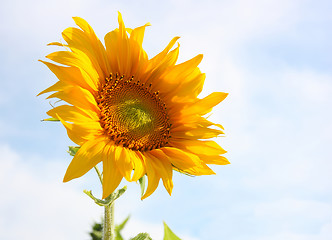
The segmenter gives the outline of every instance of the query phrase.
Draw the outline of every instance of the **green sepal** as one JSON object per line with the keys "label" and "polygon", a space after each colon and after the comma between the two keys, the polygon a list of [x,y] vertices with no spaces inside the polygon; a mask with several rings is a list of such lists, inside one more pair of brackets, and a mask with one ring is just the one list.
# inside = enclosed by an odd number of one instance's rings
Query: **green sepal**
{"label": "green sepal", "polygon": [[114,201],[118,198],[123,194],[124,194],[127,189],[127,186],[124,186],[124,187],[118,190],[117,191],[117,192],[112,194],[108,197],[105,199],[111,198],[109,199],[113,199],[111,200]]}
{"label": "green sepal", "polygon": [[195,175],[191,175],[191,174],[185,172],[179,168],[178,168],[172,164],[173,169],[178,172],[182,174],[186,175],[190,177],[195,177]]}
{"label": "green sepal", "polygon": [[164,226],[164,236],[163,240],[182,240],[179,237],[174,234],[165,222],[163,222]]}
{"label": "green sepal", "polygon": [[130,240],[152,240],[152,239],[149,235],[148,233],[139,233],[138,235],[133,238],[130,238]]}
{"label": "green sepal", "polygon": [[141,190],[141,197],[143,197],[145,191],[146,179],[146,175],[142,176],[139,180],[139,182]]}
{"label": "green sepal", "polygon": [[118,198],[127,190],[127,186],[124,186],[124,187],[118,190],[117,192],[113,193],[106,198],[105,200],[99,199],[93,196],[91,189],[90,191],[84,190],[83,192],[88,195],[91,199],[93,199],[96,204],[100,206],[108,206],[110,205]]}
{"label": "green sepal", "polygon": [[40,121],[50,121],[59,122],[60,120],[56,118],[50,117],[52,118],[43,119]]}
{"label": "green sepal", "polygon": [[68,148],[70,149],[67,151],[71,156],[75,156],[75,155],[80,148],[79,146],[69,146]]}
{"label": "green sepal", "polygon": [[121,234],[121,232],[128,221],[130,217],[129,215],[121,224],[115,226],[115,240],[124,240]]}

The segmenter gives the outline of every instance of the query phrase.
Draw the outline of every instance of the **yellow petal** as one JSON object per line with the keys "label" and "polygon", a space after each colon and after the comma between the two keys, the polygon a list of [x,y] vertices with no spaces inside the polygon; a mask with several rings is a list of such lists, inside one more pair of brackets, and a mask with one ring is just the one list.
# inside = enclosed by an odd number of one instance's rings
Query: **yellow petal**
{"label": "yellow petal", "polygon": [[111,67],[111,71],[114,73],[118,72],[126,76],[134,76],[141,81],[145,79],[140,77],[141,74],[145,69],[148,60],[147,55],[143,49],[141,43],[144,33],[144,26],[131,31],[131,36],[129,39],[127,33],[128,32],[124,25],[121,14],[119,12],[118,22],[119,20],[119,28],[106,34],[105,39],[106,53]]}
{"label": "yellow petal", "polygon": [[[201,93],[206,76],[205,74],[197,74],[196,76],[186,80],[187,81],[183,81],[181,85],[176,89],[174,91],[172,100],[175,101],[183,101],[183,98],[195,98]],[[178,79],[184,79],[179,77]]]}
{"label": "yellow petal", "polygon": [[[202,60],[203,56],[204,55],[200,54],[195,57],[187,61],[180,64],[174,66],[165,74],[165,78],[169,83],[175,82],[179,84],[185,83],[196,77],[200,72],[200,71],[197,67]],[[181,82],[178,80],[181,79]]]}
{"label": "yellow petal", "polygon": [[107,62],[107,57],[104,46],[103,45],[94,32],[94,31],[90,25],[83,19],[78,17],[73,17],[73,18],[75,22],[85,33],[89,38],[90,39],[90,43],[94,49],[95,55],[99,65],[104,73],[104,77],[107,77],[111,71],[111,70],[108,60]]}
{"label": "yellow petal", "polygon": [[150,60],[150,65],[149,69],[153,69],[154,68],[162,62],[168,53],[174,45],[176,42],[180,37],[174,37],[167,46],[164,50]]}
{"label": "yellow petal", "polygon": [[180,171],[178,172],[183,172],[194,176],[209,175],[213,175],[216,173],[211,169],[204,163],[205,164],[194,166],[194,167],[183,170],[181,169],[174,169]]}
{"label": "yellow petal", "polygon": [[105,198],[109,196],[118,186],[123,178],[123,176],[120,172],[115,162],[115,147],[113,144],[109,143],[110,144],[107,144],[104,150],[103,165],[103,197],[101,198]]}
{"label": "yellow petal", "polygon": [[92,139],[94,139],[102,134],[102,129],[99,123],[100,122],[76,123],[72,124],[68,123],[62,119],[59,115],[55,117],[61,121],[61,122],[65,127],[66,128],[68,137],[74,142],[79,145],[81,145],[88,141]]}
{"label": "yellow petal", "polygon": [[54,73],[59,80],[72,85],[77,85],[92,92],[94,92],[98,90],[95,82],[91,80],[91,78],[83,71],[82,71],[75,67],[65,67],[56,65],[48,62],[43,61],[39,60],[43,63]]}
{"label": "yellow petal", "polygon": [[141,199],[143,200],[144,199],[151,195],[156,189],[158,187],[160,179],[160,177],[156,171],[151,163],[151,161],[148,157],[144,157],[146,158],[145,162],[146,166],[146,170],[148,179],[148,186],[145,193],[142,197]]}
{"label": "yellow petal", "polygon": [[155,77],[159,76],[158,77],[165,73],[166,69],[167,69],[171,66],[175,65],[176,62],[178,58],[179,52],[179,44],[175,49],[168,53],[163,60],[163,61],[160,62],[154,70],[150,77],[151,78],[158,79]]}
{"label": "yellow petal", "polygon": [[130,157],[133,163],[134,167],[134,172],[132,176],[131,181],[138,181],[145,173],[145,167],[143,162],[143,158],[141,157],[141,153],[139,152],[128,150],[129,154],[131,155]]}
{"label": "yellow petal", "polygon": [[78,26],[83,30],[88,33],[94,33],[93,29],[92,28],[83,18],[77,17],[73,17],[73,19]]}
{"label": "yellow petal", "polygon": [[127,28],[126,26],[126,29],[127,33],[131,34],[133,30],[132,28]]}
{"label": "yellow petal", "polygon": [[223,130],[224,130],[224,128],[221,124],[217,124],[210,121],[209,121],[203,117],[202,118],[201,116],[199,121],[201,126],[206,127],[215,126]]}
{"label": "yellow petal", "polygon": [[77,50],[76,52],[62,51],[54,52],[46,56],[49,59],[58,63],[69,66],[76,67],[83,70],[90,78],[94,83],[97,87],[99,84],[98,80],[101,78],[104,79],[104,76],[100,76],[94,67],[89,57],[85,54],[84,53]]}
{"label": "yellow petal", "polygon": [[216,142],[212,141],[187,140],[179,139],[173,139],[170,141],[170,145],[190,152],[198,156],[204,163],[209,164],[214,164],[223,165],[230,164],[230,162],[224,157],[219,155],[226,153],[227,151],[220,147]]}
{"label": "yellow petal", "polygon": [[228,159],[222,156],[213,156],[209,155],[199,154],[199,158],[207,164],[225,165],[226,165],[231,163],[227,160]]}
{"label": "yellow petal", "polygon": [[[182,150],[175,148],[169,147],[165,147],[160,149],[168,158],[171,163],[175,166],[175,168],[192,175],[207,175],[214,174],[214,172],[202,161],[201,161],[197,155]],[[159,156],[160,152],[156,151],[155,151]]]}
{"label": "yellow petal", "polygon": [[90,33],[76,28],[68,28],[63,31],[62,35],[64,39],[68,44],[68,47],[74,51],[77,49],[85,53],[90,59],[93,65],[97,71],[99,75],[105,77],[109,74],[107,69],[106,62],[103,56],[106,56],[104,47],[99,48],[99,44],[101,44],[99,40],[94,33]]}
{"label": "yellow petal", "polygon": [[171,163],[165,155],[162,155],[165,157],[160,157],[160,155],[157,155],[157,157],[153,155],[153,151],[151,151],[150,154],[148,152],[148,159],[150,159],[152,165],[156,171],[161,176],[163,183],[164,186],[170,195],[171,195],[173,187],[172,174],[173,174],[172,167]]}
{"label": "yellow petal", "polygon": [[141,74],[146,71],[145,70],[148,63],[148,57],[146,53],[142,47],[143,37],[144,37],[145,27],[149,25],[147,23],[146,25],[133,29],[130,36],[129,40],[130,48],[131,68],[131,72],[130,74],[135,76],[137,79],[141,79]]}
{"label": "yellow petal", "polygon": [[74,106],[65,105],[61,105],[48,111],[47,114],[52,117],[56,119],[57,115],[61,117],[64,121],[75,122],[90,122],[92,121],[97,122],[100,120],[97,118],[90,118],[92,117],[82,110]]}
{"label": "yellow petal", "polygon": [[118,61],[119,70],[122,74],[126,75],[130,75],[132,64],[130,55],[131,50],[130,49],[131,46],[128,42],[128,37],[126,29],[120,12],[118,12],[118,13],[119,33],[118,31],[119,37],[118,46],[120,55],[118,58],[119,63]]}
{"label": "yellow petal", "polygon": [[125,26],[123,20],[122,15],[118,10],[118,15],[119,31],[120,33],[122,38],[127,38],[127,35]]}
{"label": "yellow petal", "polygon": [[192,74],[193,71],[197,69],[197,67],[201,62],[203,58],[203,54],[198,54],[197,56],[193,57],[193,58],[175,66],[170,74],[171,75],[175,73],[176,72],[180,72],[183,77],[187,77],[188,75]]}
{"label": "yellow petal", "polygon": [[150,23],[145,24],[144,26],[138,27],[132,30],[132,32],[130,34],[130,39],[136,42],[140,46],[142,46],[143,41],[144,37],[145,30],[146,26],[150,26]]}
{"label": "yellow petal", "polygon": [[121,36],[120,32],[115,30],[107,34],[106,33],[105,39],[106,51],[111,68],[111,71],[116,73],[117,72],[122,74],[123,75],[128,76],[132,76],[133,74],[132,70],[131,68],[133,63],[131,55],[131,49],[130,51],[131,46],[129,45],[128,40],[126,34],[122,35]]}
{"label": "yellow petal", "polygon": [[106,52],[108,59],[109,64],[110,62],[111,72],[120,72],[119,69],[119,63],[120,61],[118,60],[119,54],[118,42],[119,40],[119,32],[114,30],[106,34],[104,38],[106,48]]}
{"label": "yellow petal", "polygon": [[128,181],[132,181],[131,176],[132,171],[134,168],[132,160],[130,157],[131,157],[130,150],[119,145],[118,144],[115,148],[115,154],[114,159],[117,166],[121,173],[125,178]]}
{"label": "yellow petal", "polygon": [[75,86],[74,87],[70,87],[66,88],[62,91],[56,92],[50,95],[47,99],[54,98],[58,98],[67,102],[68,103],[80,108],[95,110],[93,111],[98,112],[100,111],[95,100],[94,96],[88,91],[82,88]]}
{"label": "yellow petal", "polygon": [[202,163],[201,162],[197,156],[193,154],[189,153],[177,148],[171,147],[162,147],[164,148],[154,150],[154,155],[159,158],[166,158],[162,155],[166,155],[171,163],[178,168],[182,169],[186,169]]}
{"label": "yellow petal", "polygon": [[193,104],[189,107],[182,110],[181,113],[181,114],[186,115],[196,115],[194,114],[204,115],[211,111],[212,107],[213,107],[218,104],[226,98],[228,94],[227,93],[219,92],[214,92],[212,93],[206,97],[197,101],[197,102]]}
{"label": "yellow petal", "polygon": [[83,175],[96,165],[101,161],[102,161],[103,154],[103,150],[105,146],[109,140],[106,138],[96,138],[98,139],[93,139],[84,143],[75,155],[68,168],[64,177],[63,182],[67,182],[75,178],[81,177]]}
{"label": "yellow petal", "polygon": [[[152,91],[159,91],[162,93],[167,93],[178,86],[178,83],[174,83],[172,84],[168,82],[165,82],[162,76],[167,71],[169,67],[174,65],[176,62],[178,57],[179,51],[179,46],[166,55],[166,56],[162,61],[155,65],[155,68],[151,69],[144,77],[146,85],[147,84],[152,84]],[[148,66],[152,65],[150,64],[150,62]],[[158,79],[158,81],[155,80]]]}
{"label": "yellow petal", "polygon": [[207,139],[217,137],[224,133],[220,130],[216,129],[211,129],[209,128],[196,126],[196,127],[189,130],[182,131],[176,130],[178,131],[172,131],[172,136],[173,138],[182,139]]}
{"label": "yellow petal", "polygon": [[55,83],[55,84],[39,93],[37,96],[50,92],[56,91],[60,91],[71,85],[69,85],[66,83],[59,81]]}
{"label": "yellow petal", "polygon": [[193,153],[195,154],[214,155],[219,155],[223,154],[227,152],[216,143],[217,142],[211,141],[189,140],[175,140],[171,139],[170,143],[175,146],[175,147],[180,148]]}
{"label": "yellow petal", "polygon": [[59,42],[52,42],[46,45],[49,46],[59,46],[64,47],[65,45]]}

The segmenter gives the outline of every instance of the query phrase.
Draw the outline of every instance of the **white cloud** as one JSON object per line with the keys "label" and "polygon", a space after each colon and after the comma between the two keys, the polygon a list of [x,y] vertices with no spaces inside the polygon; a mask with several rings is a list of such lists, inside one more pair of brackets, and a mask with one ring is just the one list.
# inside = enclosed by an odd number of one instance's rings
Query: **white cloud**
{"label": "white cloud", "polygon": [[270,202],[265,202],[257,205],[255,209],[255,216],[259,218],[269,219],[272,224],[277,224],[281,231],[282,230],[293,227],[295,227],[291,225],[302,224],[313,224],[313,222],[321,221],[325,222],[329,221],[332,215],[332,205],[319,201],[285,198],[276,201]]}
{"label": "white cloud", "polygon": [[318,107],[322,105],[326,105],[332,102],[330,97],[332,94],[332,76],[328,74],[320,73],[309,69],[305,69],[301,71],[296,70],[292,69],[293,70],[286,71],[283,77],[285,88],[288,93],[292,93],[295,99],[301,104],[311,108]]}
{"label": "white cloud", "polygon": [[[236,131],[225,141],[233,141],[231,146],[236,147],[236,140],[247,146],[246,153],[250,155],[253,160],[249,162],[242,158],[240,163],[246,164],[251,170],[251,174],[243,179],[245,185],[257,189],[269,187],[275,189],[284,190],[296,188],[296,191],[308,191],[324,193],[332,189],[332,184],[329,180],[332,167],[327,150],[332,139],[331,135],[332,127],[331,119],[332,115],[329,110],[331,104],[332,84],[330,75],[308,70],[288,69],[271,78],[274,82],[265,85],[263,89],[259,87],[260,82],[256,82],[254,86],[250,89],[246,104],[248,109],[246,117],[250,122],[253,129],[248,137],[244,117],[238,123]],[[254,102],[249,100],[263,94],[262,102]],[[249,80],[254,77],[252,75],[248,75]],[[230,127],[234,128],[232,122]]]}
{"label": "white cloud", "polygon": [[332,221],[330,221],[322,226],[322,227],[318,233],[309,234],[297,233],[290,231],[283,231],[280,233],[272,235],[266,235],[262,237],[255,238],[255,240],[278,240],[282,239],[301,240],[331,240],[332,232]]}
{"label": "white cloud", "polygon": [[[58,176],[59,170],[63,170],[63,165],[58,162],[39,162],[28,157],[24,158],[16,153],[7,145],[0,145],[1,158],[0,179],[0,188],[3,194],[0,199],[0,207],[1,211],[0,222],[0,238],[9,240],[18,239],[87,239],[87,234],[94,219],[98,220],[101,210],[79,191],[76,184],[63,184]],[[43,167],[38,166],[40,163]]]}

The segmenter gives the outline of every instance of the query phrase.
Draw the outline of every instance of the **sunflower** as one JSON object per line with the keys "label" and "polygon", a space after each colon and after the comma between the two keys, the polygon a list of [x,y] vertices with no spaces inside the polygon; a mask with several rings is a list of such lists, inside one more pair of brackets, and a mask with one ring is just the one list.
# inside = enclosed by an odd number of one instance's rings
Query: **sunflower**
{"label": "sunflower", "polygon": [[72,18],[80,28],[66,28],[62,34],[66,44],[55,42],[48,44],[64,47],[64,51],[54,52],[45,57],[61,65],[42,61],[60,80],[39,94],[54,92],[48,98],[57,98],[69,104],[57,106],[46,113],[62,122],[70,139],[80,147],[66,171],[63,181],[66,182],[82,176],[99,163],[103,162],[103,198],[109,196],[118,186],[123,178],[130,182],[139,180],[142,176],[147,175],[148,185],[142,199],[146,198],[155,191],[161,178],[165,189],[171,194],[173,186],[172,178],[173,170],[192,175],[209,175],[214,173],[206,164],[229,164],[228,160],[221,155],[226,152],[215,142],[209,139],[222,135],[222,126],[211,122],[205,117],[215,105],[219,104],[228,94],[221,92],[215,92],[202,99],[197,98],[203,87],[205,76],[197,67],[204,56],[200,55],[180,64],[176,64],[180,45],[174,46],[180,37],[174,37],[162,52],[149,59],[142,46],[145,29],[149,24],[132,29],[125,27],[120,12],[118,16],[119,27],[105,35],[105,47],[86,21],[78,17]]}

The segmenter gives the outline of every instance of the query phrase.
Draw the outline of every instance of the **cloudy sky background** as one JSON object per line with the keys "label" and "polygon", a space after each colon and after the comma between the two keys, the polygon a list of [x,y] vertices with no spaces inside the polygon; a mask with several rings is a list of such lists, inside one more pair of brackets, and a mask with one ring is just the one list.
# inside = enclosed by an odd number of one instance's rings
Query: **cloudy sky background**
{"label": "cloudy sky background", "polygon": [[54,240],[89,239],[87,234],[93,221],[101,219],[103,210],[82,193],[83,189],[91,189],[97,196],[100,192],[97,177],[93,171],[79,179],[63,184],[62,178],[71,159],[66,152],[67,146],[72,145],[61,124],[40,122],[50,106],[43,96],[37,98],[36,94],[54,82],[56,77],[38,61],[56,49],[45,46],[48,42],[61,41],[61,33],[66,27],[75,26],[71,16],[79,16],[85,18],[95,30],[101,40],[108,31],[117,27],[117,10],[121,11],[126,25],[130,27],[136,27],[149,22],[153,25],[147,29],[143,45],[150,57],[162,50],[173,36],[181,36],[179,63],[201,53],[205,55],[200,69],[208,75],[202,97],[213,91],[230,92],[229,97],[215,109],[211,119],[223,124],[226,130],[226,137],[216,140],[230,152],[226,154],[232,164],[227,166],[212,166],[217,175],[191,178],[174,173],[174,190],[171,198],[161,186],[148,200],[140,201],[139,186],[134,183],[128,184],[128,191],[116,204],[116,221],[119,222],[130,214],[131,218],[125,232],[127,238],[141,231],[149,232],[154,240],[162,239],[162,221],[166,221],[173,231],[185,240],[277,240],[281,239],[304,240],[332,240],[332,160],[331,156],[332,130],[332,56],[332,2],[327,0],[244,0],[226,1],[210,0],[206,1],[174,0],[163,1],[129,0],[116,1],[68,0],[51,1],[39,0],[2,0],[0,4],[0,131],[0,239],[9,240],[23,239],[27,240],[44,239]]}

